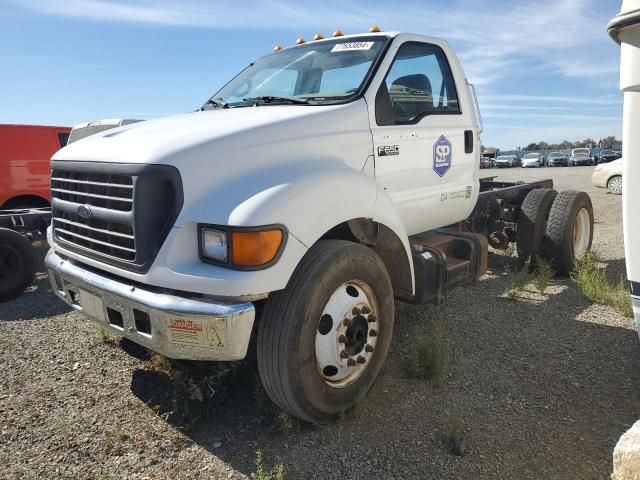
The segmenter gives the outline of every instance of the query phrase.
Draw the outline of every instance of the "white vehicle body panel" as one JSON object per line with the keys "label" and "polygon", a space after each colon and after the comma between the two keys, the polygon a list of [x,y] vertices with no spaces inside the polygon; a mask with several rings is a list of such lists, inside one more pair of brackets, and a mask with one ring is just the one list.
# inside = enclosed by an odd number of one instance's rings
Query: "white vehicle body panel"
{"label": "white vehicle body panel", "polygon": [[619,16],[613,19],[609,25],[609,30],[612,35],[621,45],[621,62],[620,87],[624,94],[623,133],[623,164],[622,171],[623,185],[622,189],[623,203],[623,222],[627,275],[631,285],[633,303],[636,325],[640,333],[640,292],[637,288],[640,284],[640,251],[638,247],[640,243],[640,224],[637,220],[637,206],[640,201],[640,189],[626,187],[635,184],[640,177],[640,139],[637,132],[640,121],[640,0],[624,0]]}

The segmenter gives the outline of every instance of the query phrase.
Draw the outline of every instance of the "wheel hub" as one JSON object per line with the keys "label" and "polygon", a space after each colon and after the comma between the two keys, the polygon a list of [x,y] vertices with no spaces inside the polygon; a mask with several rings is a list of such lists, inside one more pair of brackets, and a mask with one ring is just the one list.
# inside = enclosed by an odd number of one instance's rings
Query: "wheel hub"
{"label": "wheel hub", "polygon": [[316,364],[319,372],[325,382],[335,388],[340,388],[348,385],[357,379],[369,365],[377,344],[379,326],[377,301],[370,287],[365,282],[353,280],[340,285],[330,297],[319,320],[315,343]]}
{"label": "wheel hub", "polygon": [[573,250],[575,258],[578,259],[582,258],[587,251],[589,246],[589,241],[591,234],[591,226],[590,215],[586,208],[582,208],[577,213],[574,225],[573,234]]}

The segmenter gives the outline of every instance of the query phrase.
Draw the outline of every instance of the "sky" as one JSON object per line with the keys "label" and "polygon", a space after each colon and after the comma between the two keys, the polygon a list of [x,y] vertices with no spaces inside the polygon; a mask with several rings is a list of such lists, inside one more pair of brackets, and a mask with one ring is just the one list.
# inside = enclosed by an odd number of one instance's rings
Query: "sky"
{"label": "sky", "polygon": [[385,1],[325,0],[321,2],[281,0],[0,0],[0,123],[68,125],[101,118],[153,118],[196,109],[249,62],[271,52],[274,44],[291,45],[299,35],[309,39],[318,31],[327,35],[339,28],[346,33],[366,32],[374,23],[384,30],[420,33],[448,39],[461,59],[467,77],[476,87],[484,124],[483,144],[508,149],[539,141],[554,142],[621,135],[622,97],[618,86],[619,48],[607,35],[605,25],[620,9],[621,0],[520,0],[512,2],[493,0],[427,0]]}

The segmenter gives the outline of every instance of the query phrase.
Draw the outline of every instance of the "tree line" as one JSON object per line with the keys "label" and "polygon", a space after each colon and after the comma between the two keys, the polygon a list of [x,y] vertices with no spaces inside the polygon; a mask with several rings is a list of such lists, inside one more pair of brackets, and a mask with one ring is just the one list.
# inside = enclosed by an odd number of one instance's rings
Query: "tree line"
{"label": "tree line", "polygon": [[596,141],[594,138],[588,138],[581,141],[572,142],[565,140],[560,143],[548,143],[543,141],[536,143],[532,143],[523,148],[518,147],[518,150],[532,151],[545,150],[560,150],[578,148],[593,148],[610,149],[621,145],[622,141],[615,138],[615,136],[607,136]]}

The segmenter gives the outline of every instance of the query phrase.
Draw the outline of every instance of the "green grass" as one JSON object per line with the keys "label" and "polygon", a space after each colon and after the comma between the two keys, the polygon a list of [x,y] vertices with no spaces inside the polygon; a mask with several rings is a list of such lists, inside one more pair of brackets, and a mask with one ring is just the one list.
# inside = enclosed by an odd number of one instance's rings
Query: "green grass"
{"label": "green grass", "polygon": [[538,258],[533,269],[533,281],[537,291],[540,295],[544,295],[551,281],[555,275],[555,271],[553,268],[551,260],[543,258]]}
{"label": "green grass", "polygon": [[442,322],[434,322],[424,334],[417,333],[418,339],[411,345],[409,355],[406,362],[406,370],[409,375],[414,378],[426,380],[431,380],[438,386],[443,386],[451,357],[450,344],[447,330],[446,323]]}
{"label": "green grass", "polygon": [[113,342],[114,338],[111,334],[107,328],[100,324],[95,323],[95,330],[96,336],[100,344],[101,343],[109,343]]}
{"label": "green grass", "polygon": [[606,273],[606,269],[600,266],[596,257],[592,252],[588,252],[585,256],[577,262],[575,270],[572,274],[572,278],[579,287],[585,296],[594,303],[610,306],[623,315],[627,317],[633,318],[633,313],[630,297],[626,282],[623,278],[618,283],[612,284],[607,278]]}
{"label": "green grass", "polygon": [[255,455],[255,465],[256,471],[250,475],[250,480],[284,480],[284,466],[281,464],[275,465],[271,471],[266,470],[263,464],[263,459],[262,452],[258,450]]}

